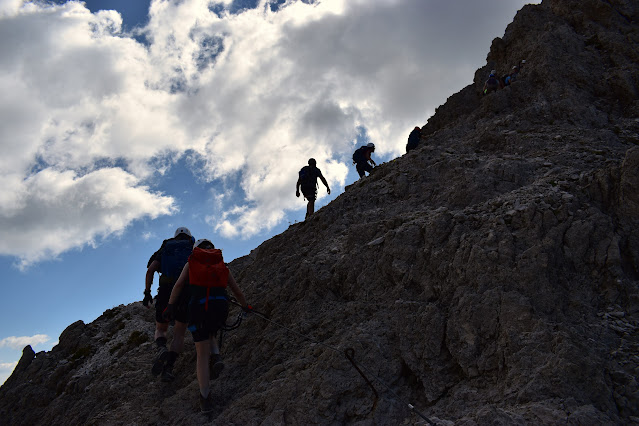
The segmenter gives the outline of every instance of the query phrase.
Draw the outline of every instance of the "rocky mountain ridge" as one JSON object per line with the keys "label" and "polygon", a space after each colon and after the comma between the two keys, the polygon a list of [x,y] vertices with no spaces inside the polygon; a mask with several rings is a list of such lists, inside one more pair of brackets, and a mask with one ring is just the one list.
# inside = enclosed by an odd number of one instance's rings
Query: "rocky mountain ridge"
{"label": "rocky mountain ridge", "polygon": [[[405,405],[410,402],[434,424],[638,424],[639,414],[639,146],[639,4],[629,0],[547,1],[521,9],[502,37],[493,41],[485,66],[476,71],[475,82],[449,98],[423,128],[420,148],[376,168],[305,223],[295,225],[229,265],[249,300],[277,325],[254,315],[224,339],[225,371],[211,386],[217,409],[208,417],[197,412],[194,348],[188,336],[185,353],[176,362],[177,381],[166,385],[151,375],[153,314],[139,303],[111,308],[91,324],[74,323],[65,330],[53,351],[35,354],[28,346],[14,373],[0,389],[0,424],[427,424]],[[526,58],[519,80],[495,93],[481,96],[482,84],[492,68],[501,73]],[[350,348],[378,392],[378,398],[341,352]]]}

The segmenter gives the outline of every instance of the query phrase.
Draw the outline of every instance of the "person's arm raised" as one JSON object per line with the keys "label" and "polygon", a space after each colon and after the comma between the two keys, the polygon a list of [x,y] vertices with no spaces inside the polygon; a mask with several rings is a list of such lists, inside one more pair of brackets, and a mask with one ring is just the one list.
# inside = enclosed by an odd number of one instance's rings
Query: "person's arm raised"
{"label": "person's arm raised", "polygon": [[240,304],[244,307],[248,306],[248,305],[242,292],[236,282],[232,274],[229,271],[228,286],[230,288]]}

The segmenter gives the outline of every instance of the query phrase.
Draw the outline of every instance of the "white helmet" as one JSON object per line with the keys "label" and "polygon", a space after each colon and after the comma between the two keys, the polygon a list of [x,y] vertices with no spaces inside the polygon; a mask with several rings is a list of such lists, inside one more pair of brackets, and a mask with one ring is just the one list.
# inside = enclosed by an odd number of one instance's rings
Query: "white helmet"
{"label": "white helmet", "polygon": [[189,236],[190,237],[192,237],[191,233],[188,228],[184,227],[179,227],[175,232],[174,237],[176,237],[180,234],[185,234]]}
{"label": "white helmet", "polygon": [[199,247],[202,243],[207,242],[213,246],[214,247],[215,247],[211,241],[207,239],[200,239],[196,241],[193,247],[194,248]]}
{"label": "white helmet", "polygon": [[372,143],[368,143],[367,146],[369,148],[375,149],[375,145]]}

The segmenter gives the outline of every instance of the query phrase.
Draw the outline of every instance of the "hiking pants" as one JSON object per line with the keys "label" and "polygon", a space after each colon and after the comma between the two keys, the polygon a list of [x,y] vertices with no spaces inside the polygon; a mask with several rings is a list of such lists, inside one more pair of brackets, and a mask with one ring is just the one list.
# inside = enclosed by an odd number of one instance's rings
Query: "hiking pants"
{"label": "hiking pants", "polygon": [[365,176],[365,172],[371,173],[371,172],[373,168],[371,164],[367,161],[363,162],[356,163],[356,169],[360,177],[360,178]]}

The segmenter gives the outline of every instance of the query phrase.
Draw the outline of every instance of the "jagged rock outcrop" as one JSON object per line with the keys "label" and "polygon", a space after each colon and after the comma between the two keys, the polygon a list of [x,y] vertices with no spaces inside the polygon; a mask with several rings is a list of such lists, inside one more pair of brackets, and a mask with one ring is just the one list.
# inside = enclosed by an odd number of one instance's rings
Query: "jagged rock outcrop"
{"label": "jagged rock outcrop", "polygon": [[[638,424],[639,418],[639,146],[639,3],[628,0],[545,1],[522,8],[502,39],[496,39],[473,84],[450,97],[425,126],[420,148],[379,167],[303,224],[296,224],[230,265],[250,301],[275,322],[311,337],[317,344],[254,315],[227,336],[224,348],[227,369],[212,385],[217,407],[209,418],[197,413],[193,346],[189,337],[177,365],[177,381],[166,385],[148,374],[152,353],[153,315],[138,303],[111,309],[91,324],[74,323],[60,337],[60,344],[49,353],[26,351],[15,373],[0,390],[0,423],[9,424],[425,424],[403,402],[408,401],[437,424]],[[504,72],[521,59],[527,59],[517,82],[483,98],[479,92],[490,68]],[[353,347],[356,361],[365,368],[380,396],[378,400],[341,351]]]}

